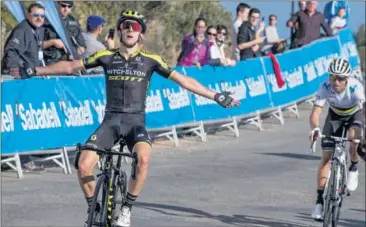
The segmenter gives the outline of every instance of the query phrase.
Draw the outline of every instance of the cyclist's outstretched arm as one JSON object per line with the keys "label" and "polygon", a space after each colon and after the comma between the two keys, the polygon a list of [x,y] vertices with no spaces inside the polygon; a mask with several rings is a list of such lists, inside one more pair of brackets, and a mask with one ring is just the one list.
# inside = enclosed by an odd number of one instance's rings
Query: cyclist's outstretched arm
{"label": "cyclist's outstretched arm", "polygon": [[36,75],[53,75],[68,74],[72,74],[73,72],[83,68],[84,67],[82,61],[83,60],[75,60],[71,61],[60,61],[54,64],[44,67],[36,67]]}
{"label": "cyclist's outstretched arm", "polygon": [[168,78],[174,81],[182,87],[194,93],[207,98],[215,101],[220,105],[226,108],[229,108],[235,106],[240,106],[240,101],[236,100],[229,96],[229,93],[218,93],[205,87],[195,79],[188,76],[185,76],[181,74],[176,71],[173,71]]}
{"label": "cyclist's outstretched arm", "polygon": [[194,93],[213,100],[215,95],[217,92],[214,91],[207,88],[201,84],[195,79],[188,76],[185,76],[181,74],[174,70],[168,78],[174,81],[182,87]]}

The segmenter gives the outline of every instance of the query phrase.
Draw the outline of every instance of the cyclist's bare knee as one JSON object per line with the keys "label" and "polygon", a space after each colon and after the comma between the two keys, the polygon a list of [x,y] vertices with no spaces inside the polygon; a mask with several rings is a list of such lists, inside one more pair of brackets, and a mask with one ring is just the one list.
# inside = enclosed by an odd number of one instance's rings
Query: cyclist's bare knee
{"label": "cyclist's bare knee", "polygon": [[92,171],[99,159],[99,157],[95,151],[85,150],[83,150],[80,155],[80,158],[78,164],[79,169],[78,170],[80,174],[81,177],[89,176],[92,175]]}
{"label": "cyclist's bare knee", "polygon": [[[362,133],[362,129],[358,127],[351,127],[348,132],[348,138],[351,139],[361,139]],[[355,152],[357,148],[358,144],[354,143],[350,143],[350,152]]]}
{"label": "cyclist's bare knee", "polygon": [[322,153],[321,162],[321,166],[324,167],[328,165],[330,165],[330,163],[332,152],[329,150],[323,150]]}
{"label": "cyclist's bare knee", "polygon": [[150,158],[151,149],[151,145],[147,143],[138,143],[134,146],[133,151],[137,153],[138,157],[138,168],[140,169],[144,169],[148,167],[148,165]]}

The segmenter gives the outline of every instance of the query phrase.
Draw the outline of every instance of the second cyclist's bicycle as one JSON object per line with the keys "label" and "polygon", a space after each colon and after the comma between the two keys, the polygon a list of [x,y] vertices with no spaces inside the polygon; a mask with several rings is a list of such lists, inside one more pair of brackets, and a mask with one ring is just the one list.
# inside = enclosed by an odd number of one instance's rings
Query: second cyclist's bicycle
{"label": "second cyclist's bicycle", "polygon": [[[331,166],[324,191],[323,197],[324,201],[323,212],[323,227],[327,227],[331,224],[332,227],[336,227],[338,224],[341,209],[345,194],[346,195],[350,195],[346,187],[347,178],[348,170],[347,166],[348,160],[348,152],[346,149],[346,142],[360,143],[360,140],[355,139],[351,140],[347,138],[347,134],[346,123],[342,130],[342,137],[338,137],[325,135],[320,135],[320,139],[321,138],[334,141],[335,144],[331,160]],[[315,152],[315,140],[311,146],[312,151]]]}

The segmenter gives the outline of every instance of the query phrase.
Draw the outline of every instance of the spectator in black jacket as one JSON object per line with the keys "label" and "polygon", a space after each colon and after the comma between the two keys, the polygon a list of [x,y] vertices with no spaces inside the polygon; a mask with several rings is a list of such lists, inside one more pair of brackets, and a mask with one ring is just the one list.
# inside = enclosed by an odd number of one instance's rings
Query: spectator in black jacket
{"label": "spectator in black jacket", "polygon": [[28,9],[28,12],[25,19],[14,28],[6,41],[4,49],[4,56],[2,60],[2,70],[4,74],[9,73],[17,79],[19,75],[13,74],[15,68],[32,68],[42,65],[43,57],[43,49],[51,46],[55,46],[55,48],[65,48],[61,40],[55,39],[44,41],[44,29],[42,28],[45,18],[45,10],[43,6],[37,3],[33,3]]}
{"label": "spectator in black jacket", "polygon": [[[73,5],[73,1],[62,1],[58,2],[60,9],[61,16],[64,23],[65,31],[70,38],[71,44],[75,49],[77,54],[73,59],[81,59],[84,52],[85,52],[86,46],[84,38],[82,35],[82,30],[80,25],[78,21],[74,17],[70,15],[72,11]],[[45,60],[47,65],[55,63],[60,60],[64,60],[68,59],[68,54],[64,51],[54,48],[49,48],[45,50]],[[55,30],[50,24],[46,23],[45,26],[45,40],[59,38],[59,36]]]}
{"label": "spectator in black jacket", "polygon": [[[43,43],[43,33],[42,26],[44,22],[45,14],[45,10],[43,6],[37,3],[35,3],[30,5],[25,19],[15,27],[6,42],[4,50],[4,57],[2,60],[2,68],[4,69],[3,73],[9,73],[16,78],[19,78],[18,68],[30,68],[40,66],[42,65],[43,56],[42,48],[47,47],[51,45],[55,45],[59,47],[63,47],[61,40],[50,40]],[[21,155],[20,160],[24,171],[29,172],[29,171],[36,172],[44,171],[44,168],[35,164],[31,159],[30,155]]]}
{"label": "spectator in black jacket", "polygon": [[261,46],[265,39],[265,37],[260,37],[260,33],[264,30],[264,22],[260,23],[258,30],[255,30],[255,27],[258,23],[260,19],[260,11],[256,8],[252,8],[249,13],[248,21],[243,22],[239,29],[237,40],[237,46],[240,51],[240,61],[256,57],[261,56]]}

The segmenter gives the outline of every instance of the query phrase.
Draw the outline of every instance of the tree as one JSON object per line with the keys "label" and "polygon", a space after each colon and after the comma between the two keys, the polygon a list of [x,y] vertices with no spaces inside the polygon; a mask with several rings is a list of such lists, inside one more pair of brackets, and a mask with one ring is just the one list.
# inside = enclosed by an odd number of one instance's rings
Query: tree
{"label": "tree", "polygon": [[[117,19],[123,10],[129,9],[138,11],[146,16],[148,28],[146,36],[150,38],[144,40],[143,46],[146,50],[160,55],[164,58],[169,65],[175,65],[178,55],[181,50],[181,42],[184,35],[192,33],[195,19],[202,15],[206,19],[209,25],[225,24],[230,32],[231,28],[231,13],[222,7],[218,1],[194,2],[178,1],[174,2],[166,1],[125,1],[101,1],[97,2],[91,1],[75,1],[75,5],[73,10],[73,14],[80,23],[83,29],[86,29],[85,23],[88,16],[93,14],[103,16],[106,21],[106,29],[99,39],[103,40],[109,28],[114,28]],[[2,9],[2,13],[1,18],[2,22],[2,47],[3,49],[5,37],[17,23],[9,11],[8,11],[3,3],[1,3]],[[117,44],[118,42],[117,33],[114,38]],[[25,2],[27,7],[31,2]]]}
{"label": "tree", "polygon": [[3,53],[3,49],[7,38],[10,34],[12,29],[17,23],[16,19],[14,18],[7,8],[3,2],[1,2],[1,13],[2,11],[1,18],[1,38],[2,42],[1,49],[1,53]]}
{"label": "tree", "polygon": [[357,47],[358,51],[361,61],[361,69],[364,74],[365,74],[366,70],[366,49],[365,24],[364,24],[360,26],[358,31],[355,36],[356,42]]}

